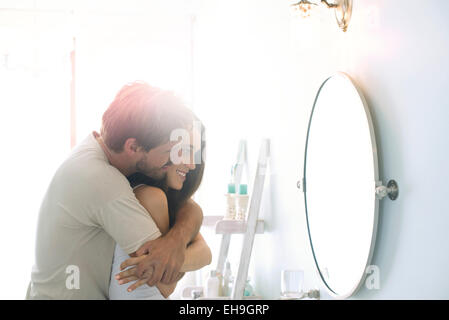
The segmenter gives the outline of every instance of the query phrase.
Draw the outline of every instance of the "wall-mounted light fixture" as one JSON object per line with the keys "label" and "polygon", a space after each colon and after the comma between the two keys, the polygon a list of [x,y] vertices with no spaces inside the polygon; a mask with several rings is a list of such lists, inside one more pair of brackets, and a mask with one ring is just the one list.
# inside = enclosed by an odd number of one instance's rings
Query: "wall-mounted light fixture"
{"label": "wall-mounted light fixture", "polygon": [[334,10],[336,19],[339,26],[346,33],[352,13],[352,0],[330,0],[332,1],[324,0],[301,0],[296,3],[291,5],[295,11],[299,11],[302,17],[308,17],[313,9],[319,5],[324,5],[328,8]]}

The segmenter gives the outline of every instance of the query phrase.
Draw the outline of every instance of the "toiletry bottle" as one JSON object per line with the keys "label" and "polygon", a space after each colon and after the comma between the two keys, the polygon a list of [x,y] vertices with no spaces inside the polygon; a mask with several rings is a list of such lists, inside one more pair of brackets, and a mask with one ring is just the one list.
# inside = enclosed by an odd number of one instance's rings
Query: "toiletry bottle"
{"label": "toiletry bottle", "polygon": [[240,184],[239,187],[239,191],[237,197],[236,195],[237,201],[237,208],[236,219],[239,220],[246,220],[246,215],[248,207],[249,197],[247,189],[247,184]]}
{"label": "toiletry bottle", "polygon": [[231,180],[228,184],[228,189],[226,195],[225,193],[226,201],[226,209],[224,217],[224,219],[229,220],[235,219],[236,217],[236,191],[234,175],[234,167],[232,167],[231,172]]}
{"label": "toiletry bottle", "polygon": [[227,297],[230,296],[232,287],[230,286],[231,282],[232,275],[231,271],[230,262],[226,260],[226,264],[223,277],[222,294]]}
{"label": "toiletry bottle", "polygon": [[233,295],[232,294],[232,292],[234,284],[235,278],[234,276],[230,276],[229,283],[229,296]]}
{"label": "toiletry bottle", "polygon": [[244,296],[254,296],[254,292],[253,288],[250,283],[250,278],[248,278],[246,282],[245,288],[244,291]]}
{"label": "toiletry bottle", "polygon": [[218,279],[218,296],[222,296],[223,294],[222,295],[223,290],[222,286],[223,282],[223,275],[220,271],[216,271],[216,276]]}
{"label": "toiletry bottle", "polygon": [[192,299],[196,300],[197,299],[198,299],[203,296],[203,291],[201,290],[193,290],[192,289],[191,294]]}
{"label": "toiletry bottle", "polygon": [[207,299],[208,298],[215,298],[219,296],[219,286],[220,286],[216,271],[215,270],[211,270],[209,276],[207,280],[205,291]]}

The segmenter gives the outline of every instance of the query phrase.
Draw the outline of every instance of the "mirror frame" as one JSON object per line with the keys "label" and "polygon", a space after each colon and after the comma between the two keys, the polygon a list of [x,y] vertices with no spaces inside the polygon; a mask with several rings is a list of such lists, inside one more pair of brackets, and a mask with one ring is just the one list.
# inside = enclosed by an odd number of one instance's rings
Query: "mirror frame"
{"label": "mirror frame", "polygon": [[[376,139],[372,118],[366,101],[360,89],[352,79],[350,76],[342,72],[337,72],[337,73],[327,78],[321,85],[316,95],[309,120],[305,145],[303,177],[302,183],[303,187],[305,210],[309,243],[312,251],[314,262],[322,283],[333,298],[340,299],[345,299],[350,297],[358,291],[365,281],[367,268],[370,265],[374,251],[376,240],[379,210],[379,200],[376,195],[376,186],[383,184],[379,180],[378,157]],[[313,246],[311,232],[310,234],[309,214],[307,208],[307,190],[306,186],[307,152],[309,141],[310,130],[314,112],[321,91],[328,81],[335,76],[339,76],[344,78],[351,83],[357,92],[363,105],[370,132],[372,152],[373,156],[373,165],[375,182],[373,180],[373,195],[375,200],[374,212],[372,222],[372,231],[371,242],[367,259],[365,265],[363,273],[357,284],[353,286],[349,292],[342,294],[338,294],[332,290],[326,282],[320,269]]]}

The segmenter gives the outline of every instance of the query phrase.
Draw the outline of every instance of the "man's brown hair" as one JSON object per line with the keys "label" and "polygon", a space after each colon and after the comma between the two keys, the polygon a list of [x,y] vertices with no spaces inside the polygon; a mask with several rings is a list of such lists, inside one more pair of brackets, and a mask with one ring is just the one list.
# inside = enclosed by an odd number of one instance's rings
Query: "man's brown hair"
{"label": "man's brown hair", "polygon": [[175,129],[182,128],[186,128],[193,123],[193,114],[184,104],[181,99],[176,96],[171,92],[150,85],[144,82],[139,81],[125,85],[118,93],[113,101],[103,115],[102,120],[101,134],[105,143],[108,147],[116,152],[122,152],[125,141],[129,138],[135,138],[139,145],[147,152],[151,149],[169,141],[170,133]]}

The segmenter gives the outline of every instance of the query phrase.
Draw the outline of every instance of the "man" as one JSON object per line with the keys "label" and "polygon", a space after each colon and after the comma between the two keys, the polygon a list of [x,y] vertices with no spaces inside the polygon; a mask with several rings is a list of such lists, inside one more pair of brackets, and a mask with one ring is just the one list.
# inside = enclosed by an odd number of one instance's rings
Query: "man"
{"label": "man", "polygon": [[103,116],[101,134],[94,132],[76,147],[56,172],[45,195],[39,213],[36,243],[36,255],[26,299],[107,299],[114,248],[116,243],[126,252],[132,256],[150,253],[138,268],[141,275],[148,279],[148,284],[152,286],[159,282],[170,284],[179,280],[182,275],[178,272],[183,263],[186,246],[198,232],[202,221],[202,211],[194,202],[190,202],[179,210],[175,224],[163,238],[152,218],[137,200],[126,178],[130,174],[140,172],[157,179],[163,178],[169,164],[170,151],[176,143],[169,140],[171,132],[176,129],[192,127],[193,115],[173,94],[150,86],[146,83],[136,82],[122,88]]}

